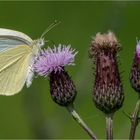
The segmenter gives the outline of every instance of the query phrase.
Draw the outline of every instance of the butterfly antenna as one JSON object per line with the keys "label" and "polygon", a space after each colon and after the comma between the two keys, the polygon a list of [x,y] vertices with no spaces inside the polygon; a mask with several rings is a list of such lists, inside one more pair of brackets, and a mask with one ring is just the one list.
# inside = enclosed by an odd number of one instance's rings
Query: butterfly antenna
{"label": "butterfly antenna", "polygon": [[62,22],[60,21],[55,20],[54,23],[50,24],[42,34],[40,38],[43,38],[45,35],[47,33],[56,26],[60,24]]}

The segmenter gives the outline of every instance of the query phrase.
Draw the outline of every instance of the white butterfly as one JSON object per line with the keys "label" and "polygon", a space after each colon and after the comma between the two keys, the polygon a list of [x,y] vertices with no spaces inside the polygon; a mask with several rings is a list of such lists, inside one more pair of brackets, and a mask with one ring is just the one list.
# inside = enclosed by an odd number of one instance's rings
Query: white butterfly
{"label": "white butterfly", "polygon": [[0,28],[0,95],[13,95],[19,92],[23,87],[25,83],[28,88],[31,85],[33,76],[34,75],[33,68],[33,66],[32,68],[34,62],[38,56],[41,49],[40,49],[45,43],[43,36],[51,29],[57,24],[55,23],[51,25],[50,25],[40,38],[41,39],[33,40],[30,37],[23,33],[16,31],[13,30]]}

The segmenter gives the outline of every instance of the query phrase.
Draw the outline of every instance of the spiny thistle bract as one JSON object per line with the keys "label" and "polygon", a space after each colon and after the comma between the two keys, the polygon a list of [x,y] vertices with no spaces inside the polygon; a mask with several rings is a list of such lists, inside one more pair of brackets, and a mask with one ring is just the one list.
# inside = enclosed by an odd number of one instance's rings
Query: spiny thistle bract
{"label": "spiny thistle bract", "polygon": [[130,75],[130,81],[133,88],[139,93],[140,93],[140,41],[138,41],[136,47],[134,58],[131,70]]}
{"label": "spiny thistle bract", "polygon": [[120,48],[120,44],[118,43],[117,39],[114,34],[115,33],[109,32],[105,34],[103,34],[97,33],[95,37],[92,41],[92,45],[90,49],[90,55],[93,59],[95,62],[95,71],[96,69],[95,76],[95,80],[93,94],[93,100],[95,103],[96,107],[102,111],[106,114],[110,114],[113,113],[121,107],[123,103],[124,97],[124,95],[121,81],[118,68],[117,60],[117,52],[118,52]]}
{"label": "spiny thistle bract", "polygon": [[51,75],[50,73],[50,88],[51,96],[54,101],[60,105],[65,106],[66,106],[73,102],[75,98],[77,93],[76,92],[76,88],[73,82],[67,72],[64,69],[59,72],[54,73],[54,71]]}
{"label": "spiny thistle bract", "polygon": [[74,65],[74,59],[77,52],[70,47],[70,45],[66,46],[61,44],[57,47],[52,48],[54,49],[49,48],[46,50],[42,50],[40,55],[34,65],[34,69],[39,75],[44,76],[49,76],[50,78],[50,88],[51,96],[54,101],[60,105],[65,106],[67,106],[73,102],[76,96],[77,92],[76,93],[76,88],[72,80],[64,68],[67,65]]}

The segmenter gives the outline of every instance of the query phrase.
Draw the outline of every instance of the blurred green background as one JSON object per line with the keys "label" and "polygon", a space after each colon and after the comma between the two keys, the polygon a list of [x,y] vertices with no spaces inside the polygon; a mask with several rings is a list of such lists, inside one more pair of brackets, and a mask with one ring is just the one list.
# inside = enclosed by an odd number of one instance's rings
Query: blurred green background
{"label": "blurred green background", "polygon": [[[92,101],[92,94],[94,77],[93,76],[92,63],[88,56],[88,51],[91,42],[91,38],[98,32],[106,32],[111,29],[116,35],[122,45],[122,50],[119,54],[120,70],[122,72],[122,79],[124,87],[125,97],[125,101],[123,107],[116,114],[114,118],[114,138],[119,139],[128,139],[130,125],[130,121],[123,113],[123,111],[129,113],[133,111],[137,99],[137,95],[130,86],[129,81],[129,74],[136,44],[136,37],[140,37],[140,2],[122,2],[118,1],[106,2],[94,2],[91,1],[87,2],[61,1],[23,2],[4,2],[0,1],[0,27],[7,28],[23,32],[30,36],[33,40],[39,38],[44,30],[55,20],[60,20],[62,23],[47,34],[46,39],[51,40],[56,44],[62,43],[63,44],[71,44],[73,48],[79,51],[75,62],[76,66],[66,67],[72,77],[77,87],[78,94],[75,103],[75,108],[100,139],[106,138],[105,133],[105,117],[100,111],[96,109]],[[79,138],[88,139],[89,137],[74,121],[65,108],[59,106],[52,101],[49,92],[49,82],[47,78],[38,77],[35,78],[31,87],[27,89],[26,86],[19,94],[10,97],[0,96],[0,138],[32,138],[36,139],[43,138],[56,138],[54,139]],[[140,125],[137,131],[136,138],[140,138]]]}

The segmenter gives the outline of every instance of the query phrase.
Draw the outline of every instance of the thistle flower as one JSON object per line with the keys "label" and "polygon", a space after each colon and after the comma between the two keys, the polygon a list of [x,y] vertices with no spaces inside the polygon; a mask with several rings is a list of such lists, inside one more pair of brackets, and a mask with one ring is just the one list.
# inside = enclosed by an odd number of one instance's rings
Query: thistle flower
{"label": "thistle flower", "polygon": [[131,70],[130,77],[130,81],[132,86],[136,91],[140,93],[140,41],[138,41],[136,47],[134,58]]}
{"label": "thistle flower", "polygon": [[74,65],[74,59],[77,52],[74,51],[69,44],[68,46],[62,45],[60,44],[57,49],[55,46],[53,49],[49,48],[46,50],[42,50],[40,55],[37,61],[35,62],[34,67],[35,72],[42,76],[49,76],[50,78],[50,88],[51,96],[54,101],[60,105],[65,106],[66,106],[73,102],[75,98],[76,94],[76,88],[71,78],[65,70],[64,67],[67,65]]}
{"label": "thistle flower", "polygon": [[120,47],[120,45],[117,40],[117,39],[113,33],[111,32],[106,33],[108,34],[103,34],[97,33],[95,37],[92,42],[92,45],[90,49],[90,54],[91,58],[94,58],[95,63],[96,67],[95,82],[94,84],[93,99],[97,108],[104,112],[105,114],[109,114],[113,113],[121,107],[124,99],[123,88],[122,90],[122,85],[118,69],[118,66],[116,58],[117,53]]}

